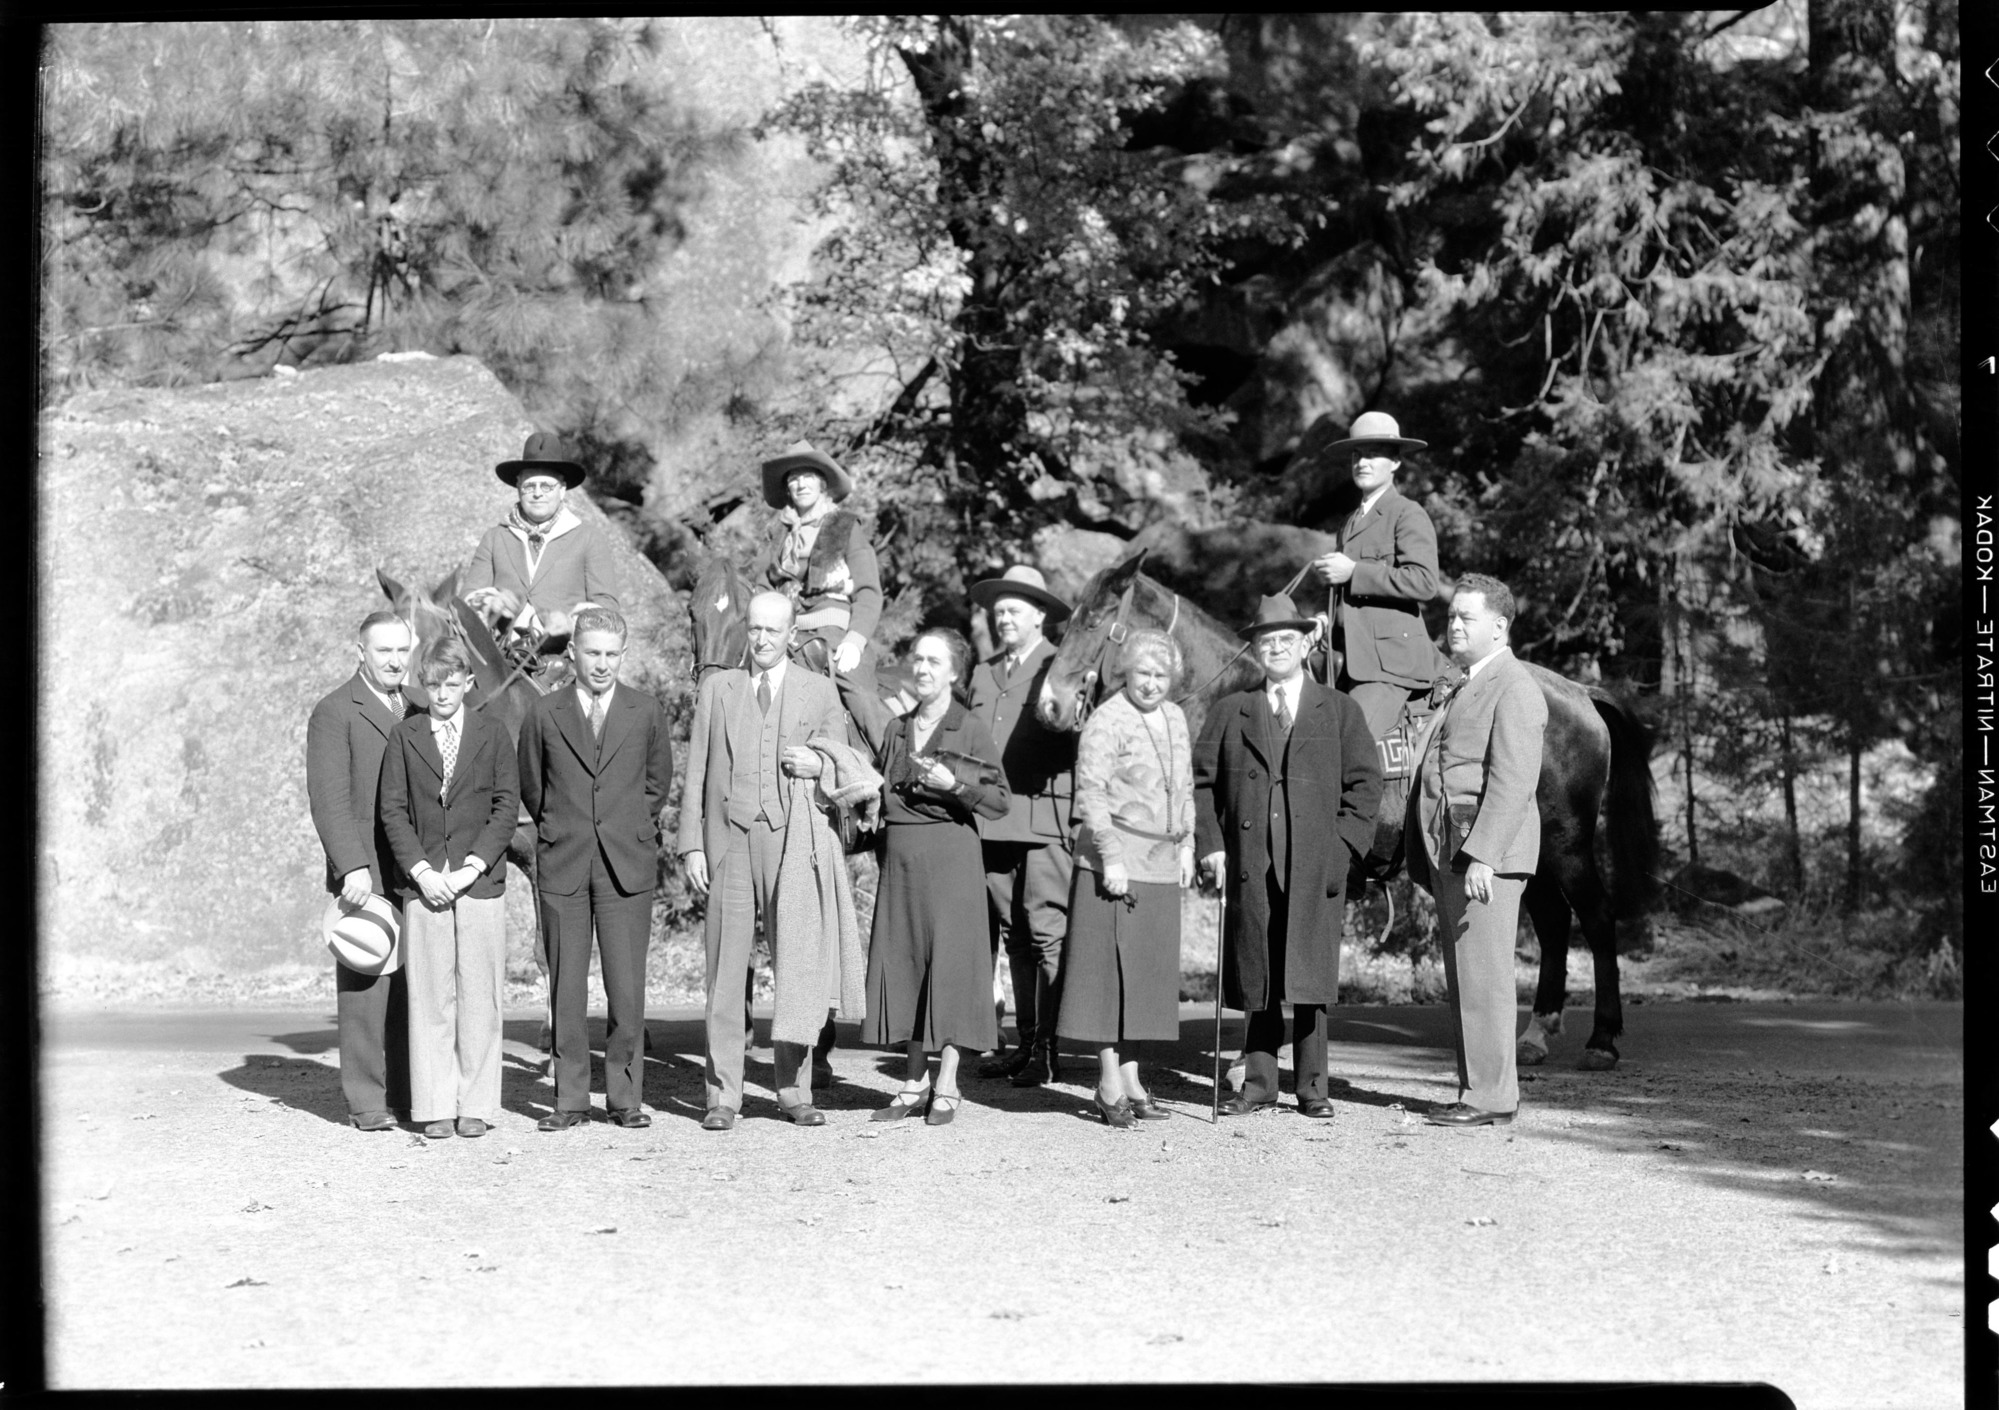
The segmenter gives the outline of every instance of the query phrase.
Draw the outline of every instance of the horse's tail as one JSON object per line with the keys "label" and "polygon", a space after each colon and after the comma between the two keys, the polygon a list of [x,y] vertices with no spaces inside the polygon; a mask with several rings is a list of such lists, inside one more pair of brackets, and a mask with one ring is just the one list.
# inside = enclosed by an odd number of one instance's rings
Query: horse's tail
{"label": "horse's tail", "polygon": [[1625,707],[1609,695],[1592,690],[1592,702],[1608,729],[1611,742],[1611,759],[1605,810],[1607,833],[1613,867],[1611,898],[1616,919],[1630,920],[1642,914],[1655,897],[1659,842],[1654,807],[1654,786],[1650,766],[1652,733]]}

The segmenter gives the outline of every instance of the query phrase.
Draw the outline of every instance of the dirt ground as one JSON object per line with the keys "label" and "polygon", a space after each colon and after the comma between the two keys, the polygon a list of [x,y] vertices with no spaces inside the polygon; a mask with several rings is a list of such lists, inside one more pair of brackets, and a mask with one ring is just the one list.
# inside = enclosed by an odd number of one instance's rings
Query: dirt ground
{"label": "dirt ground", "polygon": [[1934,1407],[1963,1403],[1961,1007],[1949,1005],[1651,1004],[1635,1011],[1618,1072],[1577,1072],[1575,1028],[1527,1083],[1515,1125],[1462,1132],[1421,1125],[1417,1110],[1455,1097],[1445,1009],[1343,1007],[1334,1024],[1337,1119],[1321,1125],[1286,1111],[1209,1125],[1210,1012],[1186,1005],[1181,1040],[1147,1063],[1173,1121],[1114,1133],[1086,1115],[1088,1068],[1072,1056],[1058,1086],[1030,1092],[972,1079],[952,1127],[866,1121],[897,1085],[889,1055],[842,1046],[825,1128],[792,1128],[769,1101],[769,1049],[754,1052],[744,1120],[727,1135],[701,1132],[701,1026],[685,1010],[654,1019],[646,1089],[652,1129],[534,1130],[552,1095],[533,1054],[534,1014],[509,1015],[503,1118],[485,1139],[427,1142],[410,1130],[367,1136],[343,1124],[330,1008],[46,1013],[42,1080],[49,1372],[52,1387],[278,1387],[730,1382],[1681,1379],[1768,1380],[1808,1407]]}

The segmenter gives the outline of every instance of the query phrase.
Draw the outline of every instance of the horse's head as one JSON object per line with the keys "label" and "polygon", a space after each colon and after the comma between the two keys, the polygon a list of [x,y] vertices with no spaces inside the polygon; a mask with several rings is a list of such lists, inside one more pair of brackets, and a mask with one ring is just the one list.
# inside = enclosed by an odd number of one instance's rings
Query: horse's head
{"label": "horse's head", "polygon": [[1139,572],[1147,552],[1143,548],[1092,577],[1084,586],[1077,606],[1065,625],[1061,644],[1048,668],[1037,705],[1037,714],[1048,727],[1063,730],[1079,730],[1107,677],[1116,675],[1117,655],[1128,628],[1139,625],[1164,625],[1136,618],[1141,584],[1151,582]]}
{"label": "horse's head", "polygon": [[422,685],[422,664],[429,650],[446,637],[457,638],[467,647],[473,663],[472,680],[465,703],[476,710],[511,674],[484,620],[457,595],[459,573],[455,569],[431,588],[407,587],[377,567],[377,578],[394,611],[409,625],[415,642],[405,683],[405,694],[421,707],[429,703]]}
{"label": "horse's head", "polygon": [[747,614],[751,591],[749,583],[731,557],[717,553],[703,569],[688,601],[695,649],[697,683],[710,670],[738,668],[747,660]]}

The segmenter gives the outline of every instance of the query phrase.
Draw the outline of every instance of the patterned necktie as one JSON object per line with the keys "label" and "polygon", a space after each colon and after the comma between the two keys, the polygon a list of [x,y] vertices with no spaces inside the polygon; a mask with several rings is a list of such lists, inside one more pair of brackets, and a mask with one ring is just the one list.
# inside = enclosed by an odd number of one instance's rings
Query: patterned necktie
{"label": "patterned necktie", "polygon": [[400,720],[404,716],[406,707],[400,690],[392,690],[386,693],[385,699],[391,714]]}
{"label": "patterned necktie", "polygon": [[601,741],[605,719],[606,703],[609,692],[593,693],[590,715],[590,723],[594,739]]}
{"label": "patterned necktie", "polygon": [[1280,738],[1288,739],[1293,727],[1293,720],[1288,705],[1286,693],[1280,690],[1276,696],[1275,715]]}
{"label": "patterned necktie", "polygon": [[458,750],[458,729],[455,721],[446,726],[438,741],[443,764],[440,797],[447,790],[454,771]]}
{"label": "patterned necktie", "polygon": [[757,697],[761,713],[768,714],[772,701],[769,673],[765,672],[760,675],[757,691]]}

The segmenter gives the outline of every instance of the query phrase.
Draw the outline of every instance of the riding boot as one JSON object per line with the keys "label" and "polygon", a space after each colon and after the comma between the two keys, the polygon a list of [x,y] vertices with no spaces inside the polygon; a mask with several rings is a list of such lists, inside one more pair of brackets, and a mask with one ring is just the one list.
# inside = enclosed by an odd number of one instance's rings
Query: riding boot
{"label": "riding boot", "polygon": [[978,1074],[982,1079],[1014,1078],[1028,1066],[1035,1052],[1035,1044],[1029,1041],[1018,1044],[1009,1053],[1003,1050],[979,1065]]}
{"label": "riding boot", "polygon": [[1011,1076],[1010,1083],[1017,1088],[1032,1088],[1056,1081],[1058,1076],[1058,1066],[1054,1041],[1036,1041],[1024,1048],[1029,1057],[1018,1072]]}

